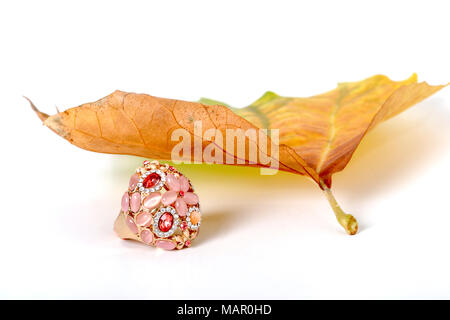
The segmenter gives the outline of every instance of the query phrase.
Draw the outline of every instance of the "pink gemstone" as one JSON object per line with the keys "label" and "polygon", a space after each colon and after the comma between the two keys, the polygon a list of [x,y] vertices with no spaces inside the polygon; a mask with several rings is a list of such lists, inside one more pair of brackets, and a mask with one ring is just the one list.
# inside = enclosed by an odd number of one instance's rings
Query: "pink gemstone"
{"label": "pink gemstone", "polygon": [[166,192],[162,195],[161,201],[164,206],[166,206],[172,204],[177,198],[177,192],[171,190]]}
{"label": "pink gemstone", "polygon": [[129,201],[130,203],[128,192],[125,192],[122,198],[121,205],[122,211],[126,213],[128,212],[129,206]]}
{"label": "pink gemstone", "polygon": [[160,231],[164,232],[168,232],[171,228],[173,224],[173,221],[174,219],[171,213],[167,212],[163,213],[165,214],[162,214],[159,220],[158,227]]}
{"label": "pink gemstone", "polygon": [[167,240],[157,240],[156,242],[156,246],[163,249],[168,250],[173,250],[175,248],[176,244],[174,242]]}
{"label": "pink gemstone", "polygon": [[160,181],[161,179],[160,175],[155,172],[153,172],[146,177],[143,182],[143,186],[146,188],[152,188],[156,186]]}
{"label": "pink gemstone", "polygon": [[199,211],[195,211],[191,212],[190,216],[190,220],[193,225],[198,225],[198,224],[201,220],[201,215]]}
{"label": "pink gemstone", "polygon": [[180,191],[180,183],[177,177],[176,177],[172,174],[168,174],[167,177],[166,183],[170,190],[177,192]]}
{"label": "pink gemstone", "polygon": [[185,243],[186,248],[187,247],[190,247],[191,243],[190,239],[189,241],[188,239]]}
{"label": "pink gemstone", "polygon": [[139,226],[143,226],[147,227],[151,225],[152,221],[152,214],[149,212],[143,212],[136,216],[136,222]]}
{"label": "pink gemstone", "polygon": [[198,203],[199,201],[198,196],[194,193],[190,192],[186,192],[184,195],[183,199],[186,203],[190,205],[194,205]]}
{"label": "pink gemstone", "polygon": [[156,208],[159,204],[161,200],[161,196],[162,197],[160,192],[153,192],[144,199],[143,204],[144,207],[151,210],[151,209]]}
{"label": "pink gemstone", "polygon": [[153,240],[153,234],[148,230],[143,230],[140,235],[142,240],[143,241],[148,244],[151,244]]}
{"label": "pink gemstone", "polygon": [[183,199],[179,198],[178,198],[175,203],[175,208],[177,212],[180,216],[186,216],[188,211],[188,209],[186,203]]}
{"label": "pink gemstone", "polygon": [[182,176],[178,178],[180,185],[180,190],[186,192],[189,190],[190,186],[188,179],[184,176]]}
{"label": "pink gemstone", "polygon": [[138,233],[138,229],[135,223],[134,222],[133,218],[131,216],[127,215],[126,219],[126,223],[129,228],[132,232],[136,234]]}
{"label": "pink gemstone", "polygon": [[135,174],[131,176],[129,183],[129,188],[130,190],[134,190],[139,180],[139,175],[137,174]]}
{"label": "pink gemstone", "polygon": [[131,211],[136,212],[138,212],[140,208],[141,204],[141,197],[140,193],[137,192],[132,194],[130,204]]}

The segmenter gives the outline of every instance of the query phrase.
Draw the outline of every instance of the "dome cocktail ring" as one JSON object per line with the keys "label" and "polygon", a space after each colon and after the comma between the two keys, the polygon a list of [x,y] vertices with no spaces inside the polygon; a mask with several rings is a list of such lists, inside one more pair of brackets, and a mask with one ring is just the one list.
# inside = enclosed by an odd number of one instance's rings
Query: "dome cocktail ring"
{"label": "dome cocktail ring", "polygon": [[150,161],[146,160],[130,178],[129,187],[122,197],[121,210],[115,222],[114,229],[120,238],[138,241],[167,250],[180,249],[191,246],[191,241],[197,237],[201,220],[200,206],[198,197],[195,193],[189,179],[176,169],[166,164],[161,164],[157,161]]}

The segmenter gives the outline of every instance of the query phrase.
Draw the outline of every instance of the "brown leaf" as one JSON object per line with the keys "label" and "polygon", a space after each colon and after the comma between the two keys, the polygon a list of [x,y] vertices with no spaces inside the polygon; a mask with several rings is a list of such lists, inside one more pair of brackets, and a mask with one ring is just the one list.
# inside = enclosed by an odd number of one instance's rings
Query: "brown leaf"
{"label": "brown leaf", "polygon": [[[170,160],[172,148],[179,142],[170,140],[172,132],[177,129],[185,129],[194,137],[194,122],[202,120],[202,136],[207,129],[218,129],[226,137],[226,129],[259,129],[247,121],[240,117],[224,106],[208,106],[200,103],[160,98],[144,94],[127,93],[120,91],[116,91],[110,95],[95,102],[82,105],[51,116],[42,113],[32,106],[47,127],[76,146],[87,150],[105,153],[135,155],[149,158]],[[319,184],[319,176],[289,146],[280,146],[279,153],[280,169],[286,171],[309,176]],[[250,163],[249,150],[250,144],[258,144],[258,140],[253,140],[247,137],[246,142],[245,165],[250,166],[268,167],[260,162],[256,164]],[[207,138],[203,143],[203,150],[212,140]],[[194,161],[194,151],[192,156],[189,160]],[[271,156],[270,152],[266,152],[266,156]],[[225,153],[223,161],[225,164]]]}
{"label": "brown leaf", "polygon": [[[331,176],[346,166],[365,134],[379,123],[394,116],[446,86],[431,86],[424,82],[418,84],[416,74],[403,81],[395,82],[382,74],[357,82],[340,83],[336,89],[326,93],[306,98],[281,97],[270,91],[251,105],[241,109],[230,108],[205,98],[200,103],[153,97],[154,96],[117,91],[102,99],[49,116],[41,112],[30,102],[34,110],[46,126],[73,144],[84,149],[104,153],[136,155],[148,158],[171,160],[171,151],[178,142],[170,140],[172,132],[177,129],[184,129],[190,132],[193,140],[194,125],[198,119],[202,121],[201,137],[207,129],[217,129],[226,137],[226,129],[246,129],[268,128],[280,130],[279,159],[279,169],[289,172],[308,176],[316,182],[324,191],[339,221],[350,235],[356,233],[357,224],[355,219],[341,210],[331,193]],[[261,141],[246,137],[245,165],[249,166],[268,167],[267,163],[261,161],[259,157],[256,163],[250,162],[249,149],[251,144],[261,150]],[[203,150],[214,140],[206,138],[201,145]],[[270,150],[262,154],[272,157],[277,157]],[[232,150],[232,156],[238,158],[236,151]],[[194,151],[189,160],[193,160]]]}
{"label": "brown leaf", "polygon": [[234,109],[236,113],[257,126],[280,129],[280,143],[290,146],[312,168],[317,172],[322,180],[330,187],[332,174],[344,169],[362,139],[367,132],[381,122],[394,116],[424,99],[445,86],[431,86],[424,82],[418,83],[415,74],[407,80],[396,82],[383,75],[374,76],[362,81],[356,82],[340,83],[336,89],[326,93],[306,98],[294,98],[282,97],[270,92],[248,107],[240,109]]}

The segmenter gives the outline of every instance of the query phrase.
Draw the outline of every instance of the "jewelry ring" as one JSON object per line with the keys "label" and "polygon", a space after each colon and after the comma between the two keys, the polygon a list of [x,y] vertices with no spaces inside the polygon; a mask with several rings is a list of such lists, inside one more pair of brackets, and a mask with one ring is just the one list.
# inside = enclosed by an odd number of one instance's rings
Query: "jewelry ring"
{"label": "jewelry ring", "polygon": [[124,193],[121,203],[121,209],[113,228],[120,238],[135,240],[153,246],[168,250],[179,249],[191,246],[191,241],[198,235],[201,218],[199,200],[189,180],[183,174],[173,167],[166,164],[161,164],[157,161],[151,161],[145,160],[142,167],[136,168],[136,173],[131,176],[128,190]]}

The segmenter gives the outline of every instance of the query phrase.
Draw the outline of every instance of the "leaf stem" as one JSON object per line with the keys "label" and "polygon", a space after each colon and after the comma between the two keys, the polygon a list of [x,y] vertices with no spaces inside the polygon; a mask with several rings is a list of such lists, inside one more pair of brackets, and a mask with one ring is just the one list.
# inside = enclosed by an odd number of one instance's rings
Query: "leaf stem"
{"label": "leaf stem", "polygon": [[358,224],[356,219],[350,214],[345,213],[338,204],[330,189],[326,185],[321,179],[320,184],[327,199],[329,203],[335,214],[336,218],[339,223],[345,230],[348,234],[353,235],[357,233],[358,229]]}

